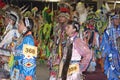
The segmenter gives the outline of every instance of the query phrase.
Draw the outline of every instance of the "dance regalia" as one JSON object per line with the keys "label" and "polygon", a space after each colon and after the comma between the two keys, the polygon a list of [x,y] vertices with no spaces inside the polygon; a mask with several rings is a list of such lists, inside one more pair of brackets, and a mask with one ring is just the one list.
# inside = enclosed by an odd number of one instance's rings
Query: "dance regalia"
{"label": "dance regalia", "polygon": [[32,56],[26,56],[23,52],[23,47],[26,43],[26,45],[34,46],[34,40],[31,34],[27,35],[26,35],[22,38],[20,40],[18,43],[18,44],[15,49],[14,60],[14,64],[11,71],[11,80],[25,80],[26,76],[29,76],[33,79],[31,80],[35,80],[36,65],[36,58]]}
{"label": "dance regalia", "polygon": [[50,70],[50,79],[48,80],[53,80],[57,78],[58,69],[61,58],[63,54],[63,49],[66,43],[65,29],[65,25],[59,26],[61,25],[59,25],[55,27],[54,30],[55,34],[54,32],[54,46],[52,51],[51,56],[49,60]]}
{"label": "dance regalia", "polygon": [[119,51],[117,47],[117,43],[116,40],[119,36],[120,38],[120,24],[116,29],[112,24],[111,27],[106,30],[105,31],[103,35],[103,37],[102,42],[100,47],[102,50],[102,56],[104,59],[104,71],[107,76],[108,80],[119,80],[120,78],[120,55]]}
{"label": "dance regalia", "polygon": [[[10,51],[14,50],[15,45],[14,42],[13,38],[18,38],[19,36],[18,30],[17,30],[15,26],[13,26],[9,23],[7,26],[5,31],[2,37],[2,41],[0,43],[1,50],[0,53],[0,57],[2,54],[2,59],[4,63],[4,65],[3,65],[5,70],[10,71],[10,69],[8,63],[5,63],[9,61],[8,58],[9,56],[10,58]],[[6,52],[6,49],[8,51],[9,49],[9,52]],[[4,49],[5,49],[5,50],[4,51]],[[4,57],[3,58],[3,56],[4,56]]]}
{"label": "dance regalia", "polygon": [[9,45],[12,41],[13,37],[17,37],[18,38],[20,36],[16,27],[11,25],[12,24],[8,24],[7,28],[6,26],[6,31],[4,33],[2,37],[3,38],[1,42],[0,43],[0,47],[2,47],[7,48],[5,46]]}
{"label": "dance regalia", "polygon": [[59,66],[59,72],[58,77],[59,79],[57,80],[61,80],[62,76],[62,69],[64,68],[63,65],[65,64],[66,58],[67,53],[68,55],[68,50],[67,50],[69,46],[70,43],[72,44],[73,45],[72,48],[72,54],[69,66],[67,73],[67,79],[65,80],[83,80],[83,77],[82,72],[84,72],[88,66],[90,61],[92,57],[91,51],[90,50],[85,42],[81,39],[77,37],[77,34],[70,38],[70,41],[69,43],[69,40],[68,40],[64,49],[64,53]]}
{"label": "dance regalia", "polygon": [[99,40],[99,33],[98,33],[96,28],[94,28],[96,27],[92,25],[88,25],[86,29],[85,27],[85,36],[86,36],[84,40],[85,40],[91,50],[91,53],[93,53],[93,56],[89,66],[87,70],[88,72],[92,72],[96,70],[96,67],[95,69],[96,65],[96,60],[94,59],[99,58],[100,58],[100,54],[98,54]]}

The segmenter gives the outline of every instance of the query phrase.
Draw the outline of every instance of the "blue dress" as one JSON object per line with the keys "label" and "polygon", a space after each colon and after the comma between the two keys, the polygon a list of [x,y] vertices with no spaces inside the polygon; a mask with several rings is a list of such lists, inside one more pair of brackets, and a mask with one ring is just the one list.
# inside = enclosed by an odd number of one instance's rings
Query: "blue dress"
{"label": "blue dress", "polygon": [[102,42],[100,47],[102,51],[102,57],[104,57],[104,71],[107,76],[108,80],[120,80],[120,54],[117,48],[116,41],[117,38],[120,37],[120,27],[119,25],[117,29],[113,27],[115,26],[111,25],[111,28],[110,28],[106,30],[105,31],[103,35],[103,37]]}
{"label": "blue dress", "polygon": [[[23,38],[20,44],[17,46],[16,47],[15,52],[16,50],[14,58],[15,62],[11,72],[11,77],[13,78],[17,78],[15,79],[17,80],[25,80],[26,75],[27,76],[31,76],[33,80],[35,80],[36,65],[36,58],[35,57],[27,58],[25,56],[23,52],[23,48],[24,44],[30,45],[34,46],[34,40],[32,36],[33,35],[28,35],[24,37]],[[14,79],[12,79],[12,80],[16,80]],[[18,71],[15,71],[16,70]]]}

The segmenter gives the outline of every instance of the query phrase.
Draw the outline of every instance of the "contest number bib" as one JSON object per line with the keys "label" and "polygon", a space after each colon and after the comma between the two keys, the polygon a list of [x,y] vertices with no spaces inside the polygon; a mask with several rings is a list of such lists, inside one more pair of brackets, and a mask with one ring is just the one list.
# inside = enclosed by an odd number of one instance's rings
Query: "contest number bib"
{"label": "contest number bib", "polygon": [[69,65],[68,71],[68,75],[70,75],[74,73],[79,72],[79,64],[73,64]]}
{"label": "contest number bib", "polygon": [[23,47],[23,54],[26,55],[24,56],[28,58],[31,57],[37,57],[37,47],[25,44]]}

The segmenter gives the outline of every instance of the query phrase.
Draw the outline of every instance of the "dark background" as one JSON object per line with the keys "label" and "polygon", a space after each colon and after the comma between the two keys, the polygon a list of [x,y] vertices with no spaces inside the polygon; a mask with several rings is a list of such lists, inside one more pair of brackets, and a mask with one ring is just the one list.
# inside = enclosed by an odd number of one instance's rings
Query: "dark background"
{"label": "dark background", "polygon": [[[37,0],[2,0],[7,4],[11,4],[21,7],[24,5],[30,6],[29,7],[28,11],[29,10],[30,10],[34,7],[36,6],[36,8],[37,6],[39,10],[44,10],[42,9],[46,6],[49,6],[51,10],[53,6],[54,11],[55,10],[57,10],[58,9],[57,4],[57,2],[48,2]],[[85,3],[86,8],[88,6],[92,6],[93,7],[93,11],[96,11],[97,9],[97,2],[93,2],[92,0],[65,0],[73,3],[70,4],[74,7],[75,10],[76,3],[80,2],[80,1]]]}

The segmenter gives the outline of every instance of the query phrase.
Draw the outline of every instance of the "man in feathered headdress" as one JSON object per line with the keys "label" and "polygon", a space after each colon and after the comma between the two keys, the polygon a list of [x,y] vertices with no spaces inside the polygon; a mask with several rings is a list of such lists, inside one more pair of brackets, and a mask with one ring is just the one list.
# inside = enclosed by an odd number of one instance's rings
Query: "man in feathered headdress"
{"label": "man in feathered headdress", "polygon": [[[12,7],[6,8],[4,19],[4,24],[6,27],[5,31],[1,38],[0,47],[1,49],[14,50],[16,41],[19,36],[18,30],[17,29],[17,25],[20,18],[19,15],[16,10],[19,10],[17,9],[16,8],[11,6]],[[1,56],[2,54],[2,59],[6,61],[3,62],[8,62],[9,60],[8,61],[8,56],[9,56],[11,55],[5,52],[0,52],[2,53]],[[4,69],[8,71],[10,70],[8,66],[8,63],[5,63],[4,65]]]}
{"label": "man in feathered headdress", "polygon": [[[67,39],[65,33],[65,28],[68,21],[70,19],[71,7],[68,3],[59,3],[58,7],[59,5],[59,12],[57,18],[58,23],[57,24],[55,28],[54,26],[54,32],[53,30],[54,34],[53,32],[54,40],[53,39],[54,43],[54,46],[52,52],[52,56],[51,57],[52,61],[51,65],[52,65],[50,73],[51,73],[50,76],[50,80],[56,79],[57,78],[58,68],[60,61],[61,58],[63,54],[62,51],[63,53],[63,47],[65,46],[66,40]],[[54,55],[54,60],[53,58]]]}
{"label": "man in feathered headdress", "polygon": [[6,9],[5,14],[4,20],[4,24],[6,27],[6,29],[2,37],[2,41],[0,43],[0,47],[4,47],[12,42],[12,38],[15,37],[19,37],[19,34],[17,30],[17,25],[20,17],[17,11],[18,10],[14,8],[16,7],[10,7]]}
{"label": "man in feathered headdress", "polygon": [[[65,30],[64,32],[66,25],[66,24],[68,21],[69,19],[70,21],[71,11],[72,7],[67,3],[59,3],[59,12],[57,17],[58,21],[58,22],[55,28],[54,27],[55,37],[55,43],[57,41],[56,38],[57,40],[59,36],[60,38],[60,34],[62,36],[62,40],[64,40],[65,36],[64,33],[65,35]],[[57,32],[57,33],[56,34],[56,32]]]}

